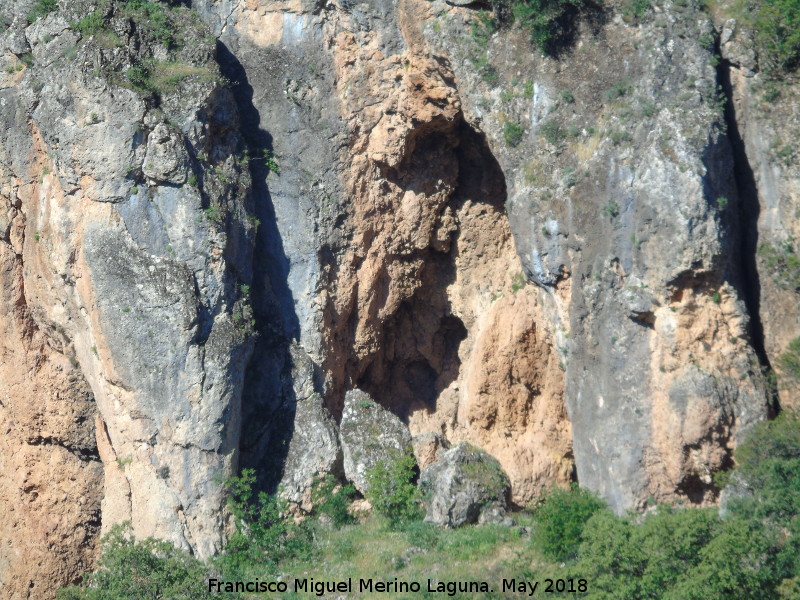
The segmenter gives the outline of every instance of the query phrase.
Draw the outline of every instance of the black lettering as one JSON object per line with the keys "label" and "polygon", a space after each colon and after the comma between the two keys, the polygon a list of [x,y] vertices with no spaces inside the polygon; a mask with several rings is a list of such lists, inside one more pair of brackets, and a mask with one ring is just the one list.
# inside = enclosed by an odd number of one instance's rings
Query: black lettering
{"label": "black lettering", "polygon": [[548,593],[554,591],[552,590],[554,581],[550,579],[546,579],[545,582],[547,584],[545,589],[544,591]]}

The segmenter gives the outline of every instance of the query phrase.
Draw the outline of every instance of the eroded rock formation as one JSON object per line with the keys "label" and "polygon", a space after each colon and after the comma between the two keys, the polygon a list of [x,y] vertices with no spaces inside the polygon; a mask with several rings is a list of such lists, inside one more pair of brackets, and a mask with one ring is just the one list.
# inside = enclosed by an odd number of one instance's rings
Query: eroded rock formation
{"label": "eroded rock formation", "polygon": [[[495,457],[509,478],[511,502],[524,506],[548,487],[577,480],[621,511],[655,501],[716,502],[713,473],[726,467],[744,430],[776,409],[765,374],[798,334],[796,291],[778,267],[797,233],[797,155],[784,149],[798,123],[796,101],[769,119],[760,96],[757,58],[736,23],[719,24],[722,65],[712,62],[713,25],[689,7],[666,5],[648,23],[626,23],[611,9],[579,19],[573,45],[558,58],[541,58],[519,28],[483,33],[474,8],[438,0],[383,2],[197,0],[170,13],[175,38],[167,45],[112,1],[96,32],[73,25],[92,8],[79,0],[63,0],[59,9],[28,24],[23,15],[33,2],[0,13],[11,26],[0,35],[0,261],[0,421],[5,429],[0,451],[0,581],[4,598],[47,598],[92,565],[99,531],[129,519],[137,536],[156,535],[206,557],[222,548],[227,526],[221,482],[240,465],[257,468],[260,485],[307,509],[310,486],[318,472],[343,472],[337,429],[347,394],[361,388],[407,426],[421,462],[434,462],[449,445],[467,442]],[[783,405],[796,404],[796,389],[784,385],[778,390]]]}

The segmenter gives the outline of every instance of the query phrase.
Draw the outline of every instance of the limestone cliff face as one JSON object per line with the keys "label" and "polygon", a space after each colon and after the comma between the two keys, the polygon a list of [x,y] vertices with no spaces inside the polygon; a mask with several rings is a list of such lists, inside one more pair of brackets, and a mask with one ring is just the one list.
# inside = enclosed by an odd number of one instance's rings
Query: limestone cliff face
{"label": "limestone cliff face", "polygon": [[[262,484],[307,508],[309,486],[319,470],[342,474],[337,428],[346,392],[359,387],[406,423],[416,440],[470,442],[494,456],[509,476],[513,503],[527,505],[547,487],[577,481],[602,495],[617,510],[643,507],[648,500],[714,503],[713,472],[727,467],[740,434],[774,408],[763,372],[797,334],[795,291],[776,281],[759,243],[784,244],[796,234],[797,156],[775,153],[791,135],[760,115],[757,65],[731,23],[720,25],[723,65],[712,65],[713,24],[690,8],[660,7],[646,24],[627,24],[613,9],[581,19],[574,45],[557,59],[541,58],[518,27],[492,33],[470,8],[423,0],[348,2],[200,0],[170,13],[175,37],[168,45],[113,2],[103,6],[104,29],[92,32],[72,25],[92,7],[70,0],[29,26],[20,15],[0,37],[0,261],[0,424],[0,514],[0,595],[44,599],[92,565],[98,533],[128,519],[137,535],[163,537],[204,557],[221,549],[227,526],[221,483],[239,465],[257,467]],[[796,128],[796,105],[787,100],[785,122]],[[784,405],[797,401],[788,387],[779,391]]]}
{"label": "limestone cliff face", "polygon": [[[0,558],[4,598],[49,597],[53,588],[75,579],[90,565],[98,530],[129,519],[137,536],[156,535],[207,556],[221,548],[225,521],[220,481],[232,474],[238,442],[241,382],[250,349],[248,304],[241,290],[250,278],[253,225],[248,220],[249,177],[236,160],[241,147],[236,110],[228,91],[219,86],[212,45],[197,45],[203,30],[184,32],[196,43],[171,60],[183,62],[190,73],[155,106],[138,92],[112,83],[113,70],[146,58],[154,43],[122,18],[114,22],[119,40],[111,49],[95,39],[79,40],[68,24],[76,15],[54,13],[30,26],[6,31],[1,109],[3,122],[0,161],[3,171],[3,318],[2,420],[9,434],[4,436],[3,477],[14,483],[3,487],[3,526],[17,526],[11,541],[5,533]],[[28,580],[47,590],[28,592]]]}

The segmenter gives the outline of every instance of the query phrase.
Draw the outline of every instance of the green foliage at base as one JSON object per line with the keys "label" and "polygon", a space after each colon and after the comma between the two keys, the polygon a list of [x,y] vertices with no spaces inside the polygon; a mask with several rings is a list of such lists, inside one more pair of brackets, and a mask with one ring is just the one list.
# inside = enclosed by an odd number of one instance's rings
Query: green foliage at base
{"label": "green foliage at base", "polygon": [[[586,598],[593,600],[620,598],[627,600],[651,599],[670,600],[766,600],[783,598],[796,600],[800,573],[800,422],[793,414],[784,414],[774,421],[758,425],[736,452],[737,467],[728,479],[752,491],[727,503],[727,517],[720,519],[716,509],[677,508],[664,506],[643,518],[634,515],[619,517],[606,510],[597,511],[583,524],[576,558],[559,576],[583,577],[592,582]],[[562,509],[551,511],[546,518],[537,515],[537,524],[544,520],[563,521],[577,501],[568,497],[574,490],[561,499]],[[554,532],[549,539],[558,540]]]}
{"label": "green foliage at base", "polygon": [[257,492],[253,490],[256,479],[255,471],[251,469],[244,469],[240,477],[234,477],[226,484],[229,494],[229,507],[236,521],[236,529],[219,561],[219,565],[226,574],[241,577],[250,572],[255,564],[263,573],[274,573],[279,563],[286,560],[313,555],[313,533],[307,522],[296,524],[287,516],[287,503],[276,495],[270,495],[263,491]]}
{"label": "green foliage at base", "polygon": [[573,487],[570,491],[555,489],[548,493],[543,503],[537,510],[535,515],[536,525],[533,535],[533,542],[546,557],[559,561],[569,560],[577,554],[584,526],[594,513],[605,507],[604,503],[588,491]]}
{"label": "green foliage at base", "polygon": [[[86,579],[84,586],[60,590],[57,600],[207,600],[207,577],[229,581],[274,578],[278,570],[288,582],[295,577],[338,580],[354,577],[424,581],[428,578],[465,582],[476,579],[499,582],[501,578],[522,577],[532,581],[551,579],[584,579],[589,583],[586,594],[550,592],[546,596],[606,600],[799,600],[800,594],[800,418],[784,412],[777,420],[756,426],[736,452],[737,467],[727,479],[752,492],[727,503],[727,515],[721,519],[715,508],[661,507],[646,515],[614,516],[596,497],[581,489],[551,491],[531,519],[525,512],[514,515],[520,525],[533,525],[530,539],[523,533],[531,528],[479,525],[447,530],[420,521],[416,494],[413,489],[414,460],[405,454],[371,471],[372,501],[378,512],[397,519],[388,531],[385,518],[372,517],[337,529],[307,518],[301,526],[286,518],[285,504],[272,496],[254,492],[255,472],[246,470],[227,485],[238,530],[223,555],[206,565],[167,543],[150,539],[138,542],[119,527],[104,540],[100,568]],[[338,492],[332,479],[324,478],[317,484],[315,494],[332,497],[334,515],[347,503],[346,492]],[[518,599],[518,592],[454,595],[458,599]],[[249,600],[263,595],[214,593],[214,598]],[[407,599],[409,595],[388,593],[381,597]],[[323,512],[325,501],[322,497],[316,511]],[[353,598],[371,598],[369,594],[355,594]]]}
{"label": "green foliage at base", "polygon": [[167,542],[149,538],[139,542],[130,534],[129,526],[115,526],[103,540],[99,569],[87,577],[83,587],[71,587],[60,590],[57,596],[57,600],[204,600],[212,597],[208,590],[207,582],[208,574],[206,565]]}
{"label": "green foliage at base", "polygon": [[349,510],[350,501],[357,491],[352,484],[342,486],[338,485],[333,476],[329,474],[318,478],[312,490],[311,499],[315,515],[323,515],[330,519],[334,527],[339,528],[345,525],[355,523],[356,519]]}
{"label": "green foliage at base", "polygon": [[398,454],[393,459],[379,463],[367,472],[368,487],[366,496],[377,513],[385,517],[392,526],[398,526],[405,522],[421,518],[420,495],[419,488],[414,484],[416,463],[414,455],[410,452]]}

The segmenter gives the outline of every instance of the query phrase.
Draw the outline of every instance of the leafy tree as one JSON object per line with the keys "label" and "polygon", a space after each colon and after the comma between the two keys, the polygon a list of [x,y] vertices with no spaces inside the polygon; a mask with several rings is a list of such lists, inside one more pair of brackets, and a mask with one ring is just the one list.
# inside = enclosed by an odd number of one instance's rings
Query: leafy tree
{"label": "leafy tree", "polygon": [[287,503],[275,495],[270,495],[263,491],[256,493],[253,489],[256,479],[255,471],[251,469],[244,469],[240,477],[234,477],[225,484],[229,492],[229,507],[236,521],[236,531],[231,537],[223,555],[219,560],[219,565],[227,575],[241,576],[249,572],[255,564],[266,572],[275,572],[280,561],[297,557],[307,557],[313,553],[313,532],[307,523],[296,524],[286,517]]}

